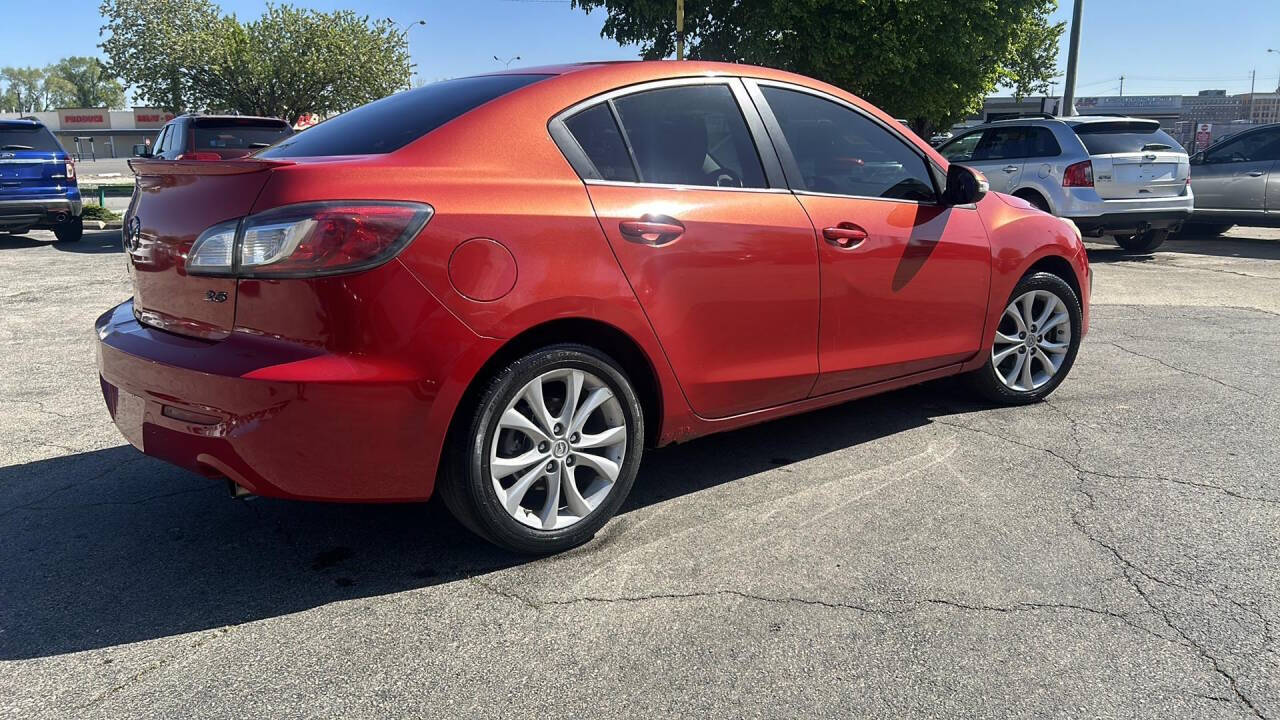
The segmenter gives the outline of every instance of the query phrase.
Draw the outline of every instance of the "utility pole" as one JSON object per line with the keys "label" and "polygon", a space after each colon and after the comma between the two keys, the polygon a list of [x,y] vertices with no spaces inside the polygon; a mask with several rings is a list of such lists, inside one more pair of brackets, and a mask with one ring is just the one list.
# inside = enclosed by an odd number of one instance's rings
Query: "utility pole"
{"label": "utility pole", "polygon": [[1076,114],[1074,106],[1077,66],[1081,27],[1083,0],[1075,0],[1074,5],[1070,39],[1068,60],[1062,104],[1061,114],[1069,116]]}
{"label": "utility pole", "polygon": [[684,60],[684,0],[676,0],[676,60]]}
{"label": "utility pole", "polygon": [[1254,95],[1256,79],[1256,68],[1251,71],[1251,83],[1249,97],[1249,114],[1247,119],[1251,121],[1253,120]]}
{"label": "utility pole", "polygon": [[1121,75],[1119,79],[1120,81],[1119,92],[1119,96],[1123,98],[1123,91],[1125,76]]}

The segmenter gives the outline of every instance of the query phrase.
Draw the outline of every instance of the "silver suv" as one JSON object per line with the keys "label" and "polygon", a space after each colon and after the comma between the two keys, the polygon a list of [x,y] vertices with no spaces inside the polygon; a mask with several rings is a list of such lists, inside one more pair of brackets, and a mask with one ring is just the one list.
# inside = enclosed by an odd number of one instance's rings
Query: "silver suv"
{"label": "silver suv", "polygon": [[963,133],[938,148],[947,159],[984,172],[992,190],[1017,196],[1044,211],[1073,220],[1086,236],[1112,235],[1123,249],[1135,252],[1151,252],[1193,214],[1189,159],[1184,149],[1153,120],[1110,116],[1045,117],[996,121]]}

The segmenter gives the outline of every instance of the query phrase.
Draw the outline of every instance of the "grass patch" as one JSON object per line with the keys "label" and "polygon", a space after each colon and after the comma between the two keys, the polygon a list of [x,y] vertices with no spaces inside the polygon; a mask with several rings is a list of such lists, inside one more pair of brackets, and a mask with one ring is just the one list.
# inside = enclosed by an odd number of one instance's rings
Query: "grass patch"
{"label": "grass patch", "polygon": [[110,221],[120,219],[121,214],[114,211],[108,208],[94,204],[88,204],[83,207],[82,216],[84,220],[93,220]]}

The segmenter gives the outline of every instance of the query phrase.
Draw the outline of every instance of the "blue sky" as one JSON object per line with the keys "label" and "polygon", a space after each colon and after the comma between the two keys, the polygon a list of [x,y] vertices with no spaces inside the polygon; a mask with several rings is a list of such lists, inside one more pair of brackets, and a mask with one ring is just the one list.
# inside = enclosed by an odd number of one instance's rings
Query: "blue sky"
{"label": "blue sky", "polygon": [[[1123,73],[1125,94],[1191,94],[1203,88],[1224,88],[1231,92],[1248,92],[1250,69],[1258,69],[1258,90],[1273,90],[1280,81],[1280,53],[1266,53],[1269,47],[1280,50],[1280,0],[1163,0],[1157,3],[1134,0],[1086,0],[1077,95],[1116,94]],[[425,19],[428,26],[414,28],[410,35],[411,52],[420,75],[430,80],[493,70],[501,66],[492,57],[522,56],[513,66],[604,59],[636,58],[639,50],[599,37],[604,16],[572,9],[567,0],[419,0],[294,0],[294,4],[325,10],[356,7],[369,15],[391,17],[403,22]],[[27,28],[31,32],[4,32],[0,50],[0,65],[44,65],[71,54],[98,54],[98,0],[64,0],[55,6],[18,0],[0,0],[0,21],[10,28]],[[261,0],[221,0],[223,10],[245,18],[258,16],[265,3]],[[1059,19],[1070,20],[1071,0],[1060,0]],[[1065,70],[1066,35],[1061,46],[1060,72]],[[54,33],[35,30],[50,22],[58,24]]]}

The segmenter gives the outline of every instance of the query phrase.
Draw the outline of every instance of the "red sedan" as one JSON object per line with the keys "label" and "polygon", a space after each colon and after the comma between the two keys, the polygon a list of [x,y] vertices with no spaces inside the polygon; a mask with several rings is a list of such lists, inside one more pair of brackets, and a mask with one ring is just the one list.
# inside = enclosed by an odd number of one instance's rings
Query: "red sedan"
{"label": "red sedan", "polygon": [[586,541],[617,511],[634,483],[644,450],[959,373],[990,401],[1014,404],[1040,400],[1064,381],[1088,324],[1089,269],[1076,227],[1008,196],[987,192],[982,175],[948,162],[886,114],[836,87],[777,70],[711,63],[640,62],[553,67],[450,80],[388,97],[327,121],[246,159],[202,162],[134,160],[138,183],[124,231],[135,296],[97,320],[101,388],[117,427],[141,451],[203,474],[228,477],[236,494],[333,501],[421,501],[437,490],[464,525],[491,541],[522,552],[554,552]]}

